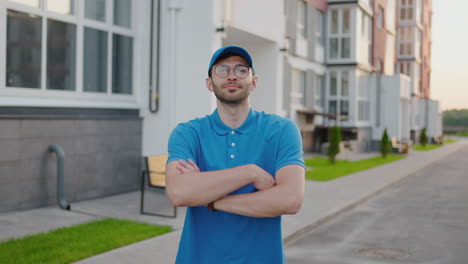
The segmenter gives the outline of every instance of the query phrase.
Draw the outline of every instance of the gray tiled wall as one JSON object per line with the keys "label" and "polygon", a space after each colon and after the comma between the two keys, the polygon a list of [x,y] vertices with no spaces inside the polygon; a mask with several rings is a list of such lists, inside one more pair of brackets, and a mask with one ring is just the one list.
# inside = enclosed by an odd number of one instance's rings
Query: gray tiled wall
{"label": "gray tiled wall", "polygon": [[0,212],[33,208],[54,204],[56,200],[56,155],[47,151],[49,144],[56,144],[62,147],[65,153],[64,198],[70,202],[136,190],[139,185],[139,177],[141,153],[141,137],[142,121],[138,119],[131,120],[35,119],[0,119]]}

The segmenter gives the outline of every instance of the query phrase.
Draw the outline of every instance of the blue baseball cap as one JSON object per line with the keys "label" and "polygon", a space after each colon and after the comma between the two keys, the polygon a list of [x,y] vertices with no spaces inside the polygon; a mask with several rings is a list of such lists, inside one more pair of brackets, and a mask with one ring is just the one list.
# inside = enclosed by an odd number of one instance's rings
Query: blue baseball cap
{"label": "blue baseball cap", "polygon": [[210,71],[214,64],[219,60],[227,55],[236,55],[240,56],[245,59],[251,68],[253,69],[253,62],[251,57],[249,53],[243,48],[238,46],[232,45],[228,46],[226,46],[219,49],[214,53],[211,59],[208,70],[208,75],[210,75]]}

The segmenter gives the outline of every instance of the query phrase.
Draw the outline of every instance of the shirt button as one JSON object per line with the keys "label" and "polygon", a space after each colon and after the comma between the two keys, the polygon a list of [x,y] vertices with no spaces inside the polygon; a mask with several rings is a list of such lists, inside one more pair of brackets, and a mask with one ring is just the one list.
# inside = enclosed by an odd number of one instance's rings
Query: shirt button
{"label": "shirt button", "polygon": [[235,131],[231,131],[231,134],[235,134]]}
{"label": "shirt button", "polygon": [[236,144],[235,143],[231,143],[231,145],[233,148]]}
{"label": "shirt button", "polygon": [[231,154],[230,157],[233,158],[236,156],[233,154]]}

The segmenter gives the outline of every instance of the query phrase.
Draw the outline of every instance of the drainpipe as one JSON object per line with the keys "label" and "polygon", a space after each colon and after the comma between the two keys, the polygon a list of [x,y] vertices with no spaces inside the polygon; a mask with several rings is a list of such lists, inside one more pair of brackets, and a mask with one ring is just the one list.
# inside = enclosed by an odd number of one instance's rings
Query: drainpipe
{"label": "drainpipe", "polygon": [[59,146],[54,144],[49,146],[48,150],[50,151],[48,152],[55,152],[57,157],[57,202],[61,208],[66,210],[70,210],[71,208],[69,204],[63,197],[64,173],[64,152],[62,148]]}
{"label": "drainpipe", "polygon": [[[151,0],[151,7],[150,44],[150,65],[149,96],[149,111],[152,113],[157,113],[159,109],[159,80],[160,58],[159,52],[160,42],[160,33],[161,27],[160,22],[161,12],[160,10],[161,0]],[[155,10],[155,5],[154,1],[157,1],[157,10]],[[156,23],[154,17],[157,13],[157,18]],[[156,33],[153,31],[156,27]]]}
{"label": "drainpipe", "polygon": [[176,121],[176,116],[177,106],[176,102],[177,94],[177,65],[178,58],[177,54],[178,40],[179,31],[178,22],[178,16],[179,12],[183,7],[183,0],[171,0],[168,2],[169,16],[169,40],[170,42],[168,46],[169,52],[168,51],[169,57],[168,63],[169,65],[169,73],[168,80],[171,100],[171,104],[172,108],[169,120],[169,124],[170,128],[175,127]]}

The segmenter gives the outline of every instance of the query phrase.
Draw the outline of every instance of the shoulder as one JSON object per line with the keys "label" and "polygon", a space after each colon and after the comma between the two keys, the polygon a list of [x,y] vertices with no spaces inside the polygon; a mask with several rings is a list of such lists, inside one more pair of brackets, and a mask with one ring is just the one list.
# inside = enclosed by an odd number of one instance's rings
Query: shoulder
{"label": "shoulder", "polygon": [[274,114],[262,112],[257,112],[258,118],[260,125],[263,129],[271,129],[275,131],[282,130],[286,127],[291,126],[296,128],[296,124],[290,119]]}
{"label": "shoulder", "polygon": [[209,115],[206,115],[208,116],[193,119],[185,122],[180,123],[174,128],[174,132],[198,132],[209,124]]}

